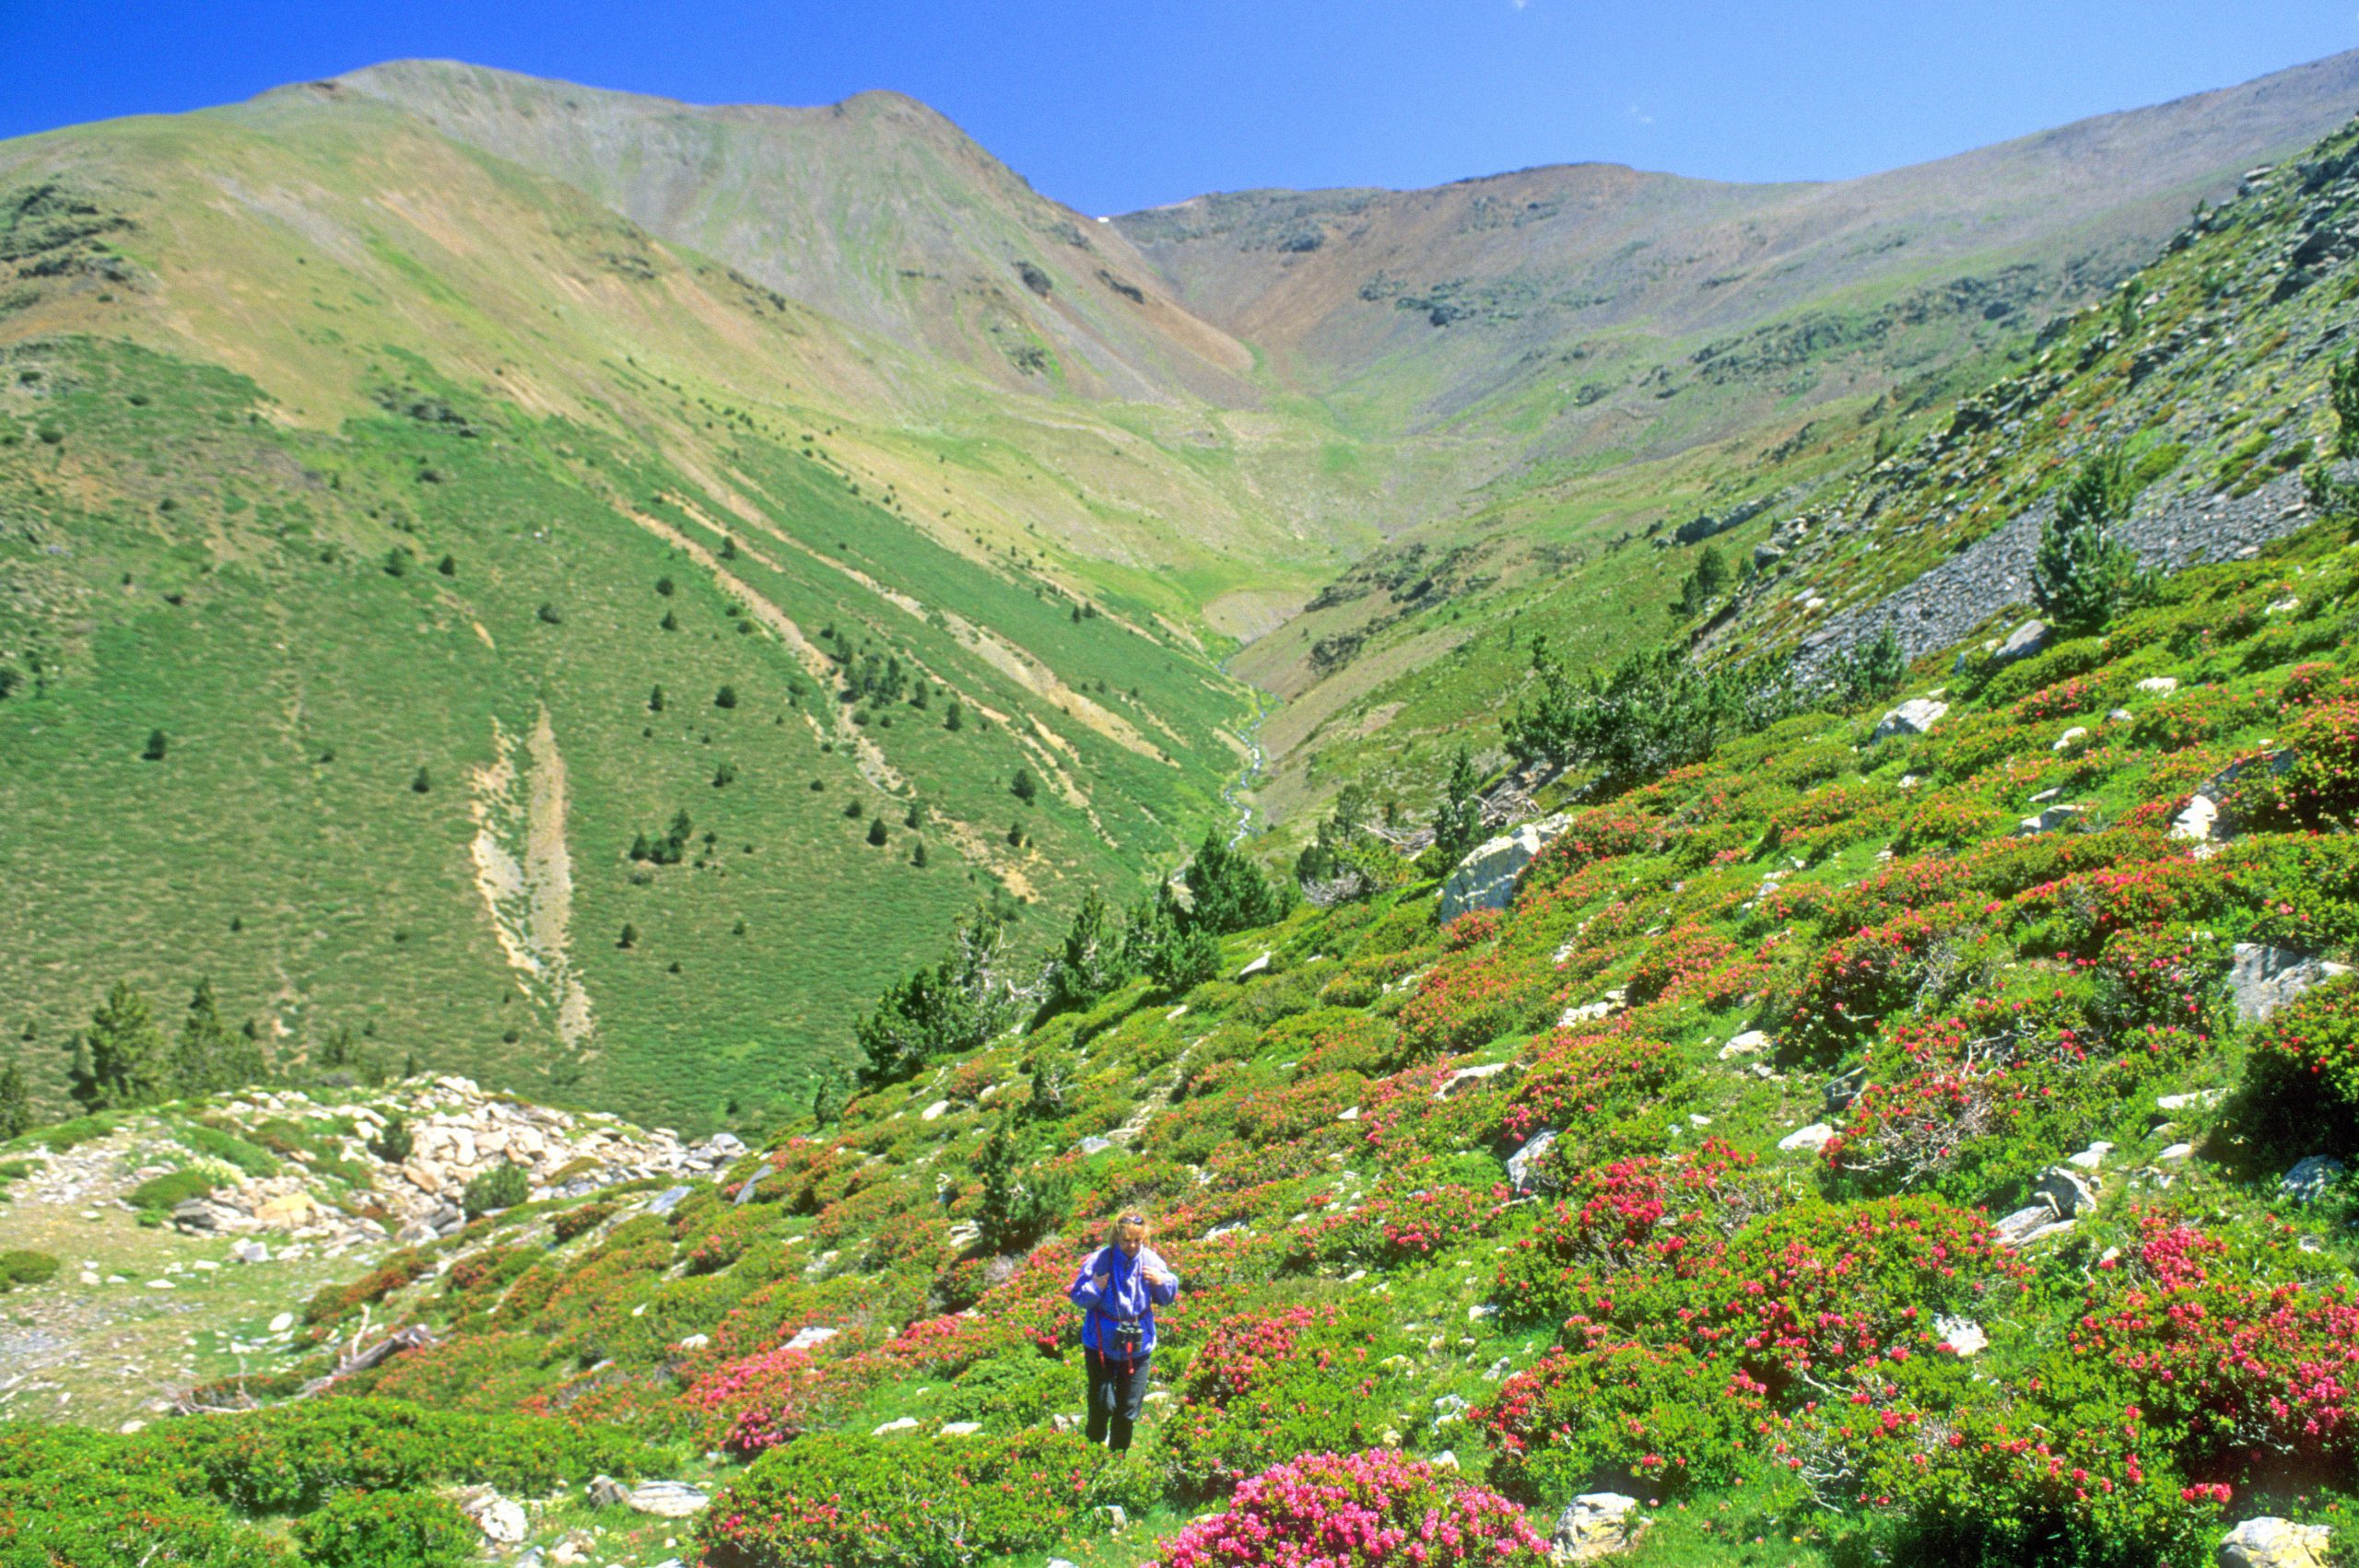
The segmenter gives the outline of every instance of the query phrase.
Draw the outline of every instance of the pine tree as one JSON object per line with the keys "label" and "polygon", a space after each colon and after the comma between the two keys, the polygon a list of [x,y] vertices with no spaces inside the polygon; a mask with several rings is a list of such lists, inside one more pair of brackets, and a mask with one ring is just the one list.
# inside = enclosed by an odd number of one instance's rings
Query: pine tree
{"label": "pine tree", "polygon": [[152,729],[141,755],[144,760],[154,762],[163,761],[167,754],[168,743],[165,732],[159,729]]}
{"label": "pine tree", "polygon": [[668,608],[659,625],[661,629],[667,632],[677,631],[678,622],[675,613]]}
{"label": "pine tree", "polygon": [[910,864],[914,867],[923,869],[928,863],[928,855],[924,842],[921,839],[915,843],[910,859]]}
{"label": "pine tree", "polygon": [[455,578],[457,567],[454,556],[447,552],[440,558],[438,564],[438,572],[446,578]]}
{"label": "pine tree", "polygon": [[262,1083],[271,1077],[271,1067],[261,1042],[261,1031],[257,1021],[250,1017],[235,1031],[226,1036],[223,1063],[219,1071],[223,1081],[230,1086],[243,1086]]}
{"label": "pine tree", "polygon": [[33,1125],[34,1114],[28,1082],[19,1066],[13,1061],[0,1068],[0,1143],[15,1139]]}
{"label": "pine tree", "polygon": [[1249,859],[1230,848],[1216,827],[1209,827],[1186,873],[1186,881],[1191,904],[1178,921],[1182,932],[1201,929],[1215,936],[1282,919],[1294,905],[1291,884],[1275,888]]}
{"label": "pine tree", "polygon": [[830,1126],[840,1120],[846,1099],[844,1083],[840,1073],[831,1071],[821,1075],[815,1084],[811,1098],[811,1112],[815,1124],[822,1129]]}
{"label": "pine tree", "polygon": [[939,1057],[973,1054],[1022,1015],[1035,997],[1034,989],[1016,978],[1017,965],[1004,919],[987,907],[979,907],[954,930],[951,952],[930,968],[921,968],[888,989],[873,1011],[855,1024],[855,1036],[868,1061],[863,1076],[872,1082],[891,1082],[909,1076],[927,1060]]}
{"label": "pine tree", "polygon": [[2044,523],[2033,568],[2033,595],[2041,611],[2067,631],[2094,633],[2143,595],[2147,585],[2132,550],[2113,537],[2113,526],[2126,518],[2136,494],[2129,465],[2118,447],[2094,451],[2062,488],[2053,516]]}
{"label": "pine tree", "polygon": [[1012,793],[1027,806],[1033,804],[1038,796],[1038,783],[1027,767],[1019,766],[1013,777],[1010,787]]}
{"label": "pine tree", "polygon": [[179,1097],[190,1097],[242,1085],[229,1079],[233,1051],[231,1033],[221,1021],[209,978],[200,980],[190,1000],[182,1030],[171,1053],[170,1067],[172,1093]]}
{"label": "pine tree", "polygon": [[880,815],[871,819],[871,824],[866,837],[869,845],[882,847],[888,842],[888,831],[884,818]]}
{"label": "pine tree", "polygon": [[1434,845],[1438,857],[1455,865],[1479,840],[1483,828],[1479,777],[1474,769],[1468,748],[1461,744],[1456,751],[1434,823]]}
{"label": "pine tree", "polygon": [[964,728],[963,705],[960,701],[954,699],[949,703],[945,712],[945,728],[947,731],[957,732]]}
{"label": "pine tree", "polygon": [[168,1044],[148,1003],[124,981],[118,981],[93,1013],[90,1025],[77,1040],[75,1096],[88,1110],[129,1107],[157,1103],[170,1091]]}
{"label": "pine tree", "polygon": [[1003,1112],[975,1162],[982,1187],[977,1215],[980,1243],[992,1254],[1018,1253],[1030,1246],[1062,1216],[1071,1196],[1069,1183],[1043,1168],[1026,1173],[1012,1132],[1010,1117]]}
{"label": "pine tree", "polygon": [[665,699],[663,689],[660,684],[652,686],[647,705],[650,711],[659,713],[664,710]]}
{"label": "pine tree", "polygon": [[723,685],[717,691],[714,699],[714,706],[725,709],[733,709],[737,706],[738,698],[733,685]]}
{"label": "pine tree", "polygon": [[1086,1007],[1120,986],[1131,972],[1124,963],[1123,943],[1111,908],[1094,886],[1088,889],[1044,978],[1047,1008]]}
{"label": "pine tree", "polygon": [[2329,370],[2329,404],[2337,422],[2337,430],[2329,447],[2329,459],[2312,462],[2304,471],[2305,486],[2310,504],[2324,517],[2359,524],[2359,482],[2336,477],[2330,461],[2359,457],[2359,350],[2337,358]]}
{"label": "pine tree", "polygon": [[421,764],[411,781],[411,788],[414,792],[422,794],[429,792],[431,786],[430,775],[427,767]]}
{"label": "pine tree", "polygon": [[627,921],[621,929],[616,946],[623,950],[630,950],[636,947],[640,936],[635,924]]}

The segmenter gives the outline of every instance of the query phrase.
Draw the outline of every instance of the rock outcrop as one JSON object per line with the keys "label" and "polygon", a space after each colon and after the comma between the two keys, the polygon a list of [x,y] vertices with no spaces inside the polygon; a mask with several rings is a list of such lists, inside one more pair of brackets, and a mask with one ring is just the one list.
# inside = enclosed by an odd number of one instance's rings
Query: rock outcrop
{"label": "rock outcrop", "polygon": [[1558,814],[1526,823],[1503,835],[1489,839],[1468,854],[1446,881],[1440,895],[1439,919],[1444,925],[1471,910],[1505,907],[1512,902],[1518,878],[1533,859],[1569,825],[1569,816]]}

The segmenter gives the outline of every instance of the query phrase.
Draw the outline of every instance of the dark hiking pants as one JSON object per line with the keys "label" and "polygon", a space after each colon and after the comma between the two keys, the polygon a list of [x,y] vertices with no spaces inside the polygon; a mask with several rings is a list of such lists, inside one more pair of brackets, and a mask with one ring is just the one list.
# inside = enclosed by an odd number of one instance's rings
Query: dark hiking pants
{"label": "dark hiking pants", "polygon": [[1124,1452],[1130,1445],[1148,1381],[1149,1356],[1142,1355],[1128,1360],[1084,1348],[1090,1390],[1086,1435],[1091,1443],[1108,1442],[1114,1452]]}

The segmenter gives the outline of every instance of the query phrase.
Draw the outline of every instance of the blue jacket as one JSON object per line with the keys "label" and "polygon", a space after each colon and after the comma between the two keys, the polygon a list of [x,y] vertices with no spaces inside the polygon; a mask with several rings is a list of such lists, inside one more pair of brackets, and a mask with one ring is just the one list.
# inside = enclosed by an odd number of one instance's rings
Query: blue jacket
{"label": "blue jacket", "polygon": [[[1143,1323],[1144,1333],[1141,1353],[1151,1353],[1156,1342],[1154,1306],[1177,1301],[1178,1277],[1152,1248],[1143,1246],[1134,1259],[1117,1246],[1103,1247],[1084,1262],[1067,1295],[1086,1310],[1082,1341],[1087,1349],[1105,1351],[1111,1337],[1109,1321],[1133,1317]],[[1102,1293],[1092,1281],[1101,1271],[1109,1277]],[[1151,1282],[1146,1277],[1150,1268],[1164,1280]]]}

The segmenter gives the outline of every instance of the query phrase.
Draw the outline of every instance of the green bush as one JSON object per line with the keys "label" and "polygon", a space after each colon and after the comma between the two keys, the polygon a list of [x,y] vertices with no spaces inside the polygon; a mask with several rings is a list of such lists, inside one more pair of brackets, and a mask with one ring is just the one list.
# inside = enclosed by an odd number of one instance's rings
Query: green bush
{"label": "green bush", "polygon": [[19,1286],[45,1283],[59,1272],[60,1260],[53,1255],[32,1249],[13,1249],[0,1252],[0,1292]]}
{"label": "green bush", "polygon": [[940,1410],[947,1419],[978,1421],[992,1433],[1011,1433],[1044,1424],[1053,1411],[1076,1407],[1086,1396],[1080,1369],[1071,1364],[1033,1354],[1018,1359],[993,1359],[979,1362],[961,1372],[946,1390]]}
{"label": "green bush", "polygon": [[698,1528],[704,1568],[964,1568],[980,1559],[1039,1551],[1070,1537],[1096,1508],[1113,1504],[1140,1514],[1156,1500],[1152,1475],[1075,1436],[1035,1428],[1008,1437],[812,1433],[767,1452],[706,1513]]}
{"label": "green bush", "polygon": [[529,1200],[531,1186],[530,1177],[524,1168],[511,1163],[504,1163],[484,1171],[470,1180],[464,1190],[461,1206],[471,1219],[497,1210],[511,1208]]}
{"label": "green bush", "polygon": [[182,1134],[183,1141],[195,1152],[232,1166],[246,1176],[264,1179],[277,1175],[281,1168],[279,1162],[264,1150],[217,1128],[199,1124],[186,1129]]}
{"label": "green bush", "polygon": [[452,1502],[431,1494],[361,1492],[336,1495],[294,1527],[294,1534],[309,1562],[319,1568],[454,1568],[472,1560],[478,1532]]}
{"label": "green bush", "polygon": [[128,1194],[126,1199],[136,1209],[159,1211],[169,1211],[186,1201],[208,1196],[221,1185],[216,1176],[198,1169],[182,1169],[154,1177],[140,1184]]}

